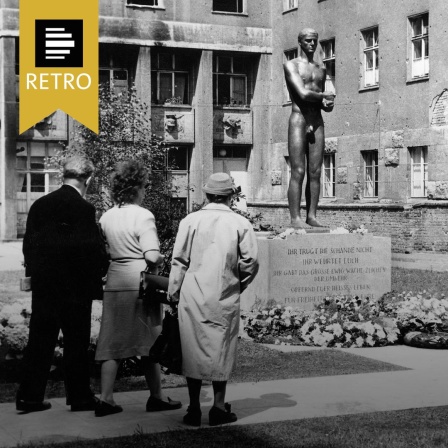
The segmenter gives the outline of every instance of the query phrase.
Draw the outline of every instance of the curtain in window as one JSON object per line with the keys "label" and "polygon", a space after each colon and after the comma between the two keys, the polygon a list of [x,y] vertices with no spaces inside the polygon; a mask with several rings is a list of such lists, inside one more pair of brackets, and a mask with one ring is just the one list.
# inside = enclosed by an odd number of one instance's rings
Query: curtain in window
{"label": "curtain in window", "polygon": [[334,197],[335,192],[334,191],[334,154],[324,155],[324,169],[323,196],[326,197]]}
{"label": "curtain in window", "polygon": [[412,75],[415,77],[427,75],[429,72],[429,60],[428,55],[429,51],[428,44],[428,37],[423,39],[415,40],[413,43],[413,56]]}
{"label": "curtain in window", "polygon": [[324,187],[323,196],[326,197],[332,197],[333,195],[331,189],[332,191],[332,186],[330,177],[330,173],[326,170],[325,171]]}
{"label": "curtain in window", "polygon": [[175,76],[175,80],[174,95],[176,98],[180,96],[182,104],[186,104],[188,103],[187,92],[187,74],[176,73]]}
{"label": "curtain in window", "polygon": [[218,75],[217,79],[218,81],[218,87],[217,85],[218,93],[218,104],[225,105],[231,104],[230,103],[230,98],[231,94],[230,89],[230,77],[227,75]]}
{"label": "curtain in window", "polygon": [[27,213],[27,209],[26,188],[26,173],[22,172],[16,171],[16,195],[17,213]]}
{"label": "curtain in window", "polygon": [[26,173],[17,171],[16,174],[16,192],[26,192]]}
{"label": "curtain in window", "polygon": [[172,87],[172,73],[160,73],[160,88],[159,93],[160,95],[159,99],[162,104],[168,99],[172,97],[173,96]]}
{"label": "curtain in window", "polygon": [[418,147],[412,150],[411,154],[411,158],[412,162],[411,167],[412,171],[411,175],[412,183],[412,189],[411,196],[416,197],[426,197],[427,168],[426,157],[424,148]]}
{"label": "curtain in window", "polygon": [[58,173],[48,173],[49,179],[48,192],[54,191],[60,187],[60,183]]}
{"label": "curtain in window", "polygon": [[376,197],[378,194],[377,178],[378,174],[378,168],[377,153],[373,151],[368,152],[364,153],[365,173],[364,196],[369,197]]}
{"label": "curtain in window", "polygon": [[374,195],[374,177],[373,166],[368,166],[370,167],[366,167],[366,171],[365,190],[365,196],[369,197],[373,197]]}
{"label": "curtain in window", "polygon": [[372,50],[374,51],[369,51],[365,53],[365,84],[366,86],[378,84],[378,55],[377,50]]}
{"label": "curtain in window", "polygon": [[246,101],[245,100],[245,78],[243,77],[233,77],[233,88],[232,99],[234,100],[234,104],[239,105],[244,105]]}

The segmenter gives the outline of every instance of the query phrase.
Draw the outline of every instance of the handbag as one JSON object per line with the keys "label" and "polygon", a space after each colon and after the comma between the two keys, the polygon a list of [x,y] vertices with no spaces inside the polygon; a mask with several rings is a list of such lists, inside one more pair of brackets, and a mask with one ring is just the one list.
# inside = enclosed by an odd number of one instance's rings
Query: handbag
{"label": "handbag", "polygon": [[149,351],[149,358],[150,362],[159,363],[162,367],[163,372],[166,374],[174,373],[173,374],[182,375],[182,356],[180,335],[177,311],[177,305],[173,305],[173,312],[165,311],[165,314],[162,325],[162,331]]}
{"label": "handbag", "polygon": [[168,277],[167,277],[151,273],[147,270],[141,272],[140,277],[139,299],[143,300],[147,303],[155,303],[170,304],[167,293],[169,281]]}

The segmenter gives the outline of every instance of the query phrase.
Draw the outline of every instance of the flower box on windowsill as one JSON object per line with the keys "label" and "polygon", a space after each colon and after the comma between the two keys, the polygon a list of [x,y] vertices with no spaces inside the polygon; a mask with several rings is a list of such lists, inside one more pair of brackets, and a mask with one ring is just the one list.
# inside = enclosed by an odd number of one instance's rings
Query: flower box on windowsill
{"label": "flower box on windowsill", "polygon": [[215,104],[214,107],[216,109],[225,109],[223,110],[229,109],[248,110],[250,110],[250,105],[238,105],[236,104],[232,105],[228,104],[224,105],[220,104]]}
{"label": "flower box on windowsill", "polygon": [[183,101],[181,96],[177,96],[179,97],[173,97],[165,99],[164,104],[164,106],[169,105],[179,105],[183,104]]}
{"label": "flower box on windowsill", "polygon": [[175,109],[173,108],[180,109],[187,109],[191,110],[192,109],[192,105],[190,104],[183,104],[163,103],[151,103],[151,107],[153,108],[168,109]]}
{"label": "flower box on windowsill", "polygon": [[152,105],[166,108],[184,108],[191,109],[192,107],[191,105],[187,104],[181,104],[163,103],[165,104]]}

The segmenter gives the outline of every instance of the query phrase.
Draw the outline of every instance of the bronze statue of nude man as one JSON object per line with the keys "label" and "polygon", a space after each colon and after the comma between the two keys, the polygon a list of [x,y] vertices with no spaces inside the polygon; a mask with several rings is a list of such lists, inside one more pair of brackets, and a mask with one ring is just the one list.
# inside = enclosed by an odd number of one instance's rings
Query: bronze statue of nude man
{"label": "bronze statue of nude man", "polygon": [[[334,105],[335,93],[324,91],[326,72],[324,67],[314,60],[314,54],[316,50],[318,41],[318,34],[314,29],[306,28],[299,33],[298,38],[300,55],[296,58],[288,61],[284,64],[285,79],[292,102],[292,111],[289,119],[288,140],[288,147],[291,170],[291,178],[288,191],[288,200],[291,218],[291,227],[298,229],[313,227],[326,227],[315,219],[320,190],[320,180],[325,141],[323,121],[321,111],[331,112]],[[302,187],[306,172],[307,178],[305,191],[306,209],[306,218],[304,221],[300,216],[300,205],[302,194]]]}

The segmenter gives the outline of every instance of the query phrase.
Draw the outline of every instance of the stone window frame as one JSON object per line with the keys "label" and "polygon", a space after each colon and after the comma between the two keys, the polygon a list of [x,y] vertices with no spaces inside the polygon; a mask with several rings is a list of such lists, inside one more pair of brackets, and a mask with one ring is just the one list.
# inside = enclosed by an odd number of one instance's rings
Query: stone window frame
{"label": "stone window frame", "polygon": [[[408,43],[407,50],[408,55],[407,59],[409,62],[407,65],[407,82],[424,81],[429,79],[429,12],[427,11],[422,13],[416,14],[408,17],[407,30],[408,35],[407,42]],[[414,47],[417,43],[421,43],[423,56],[423,74],[415,74],[414,51]],[[417,21],[421,22],[422,33],[417,35],[413,35],[414,31],[414,25]],[[426,20],[426,33],[425,30],[425,18]]]}
{"label": "stone window frame", "polygon": [[379,170],[378,159],[378,150],[374,149],[372,150],[365,150],[361,151],[363,167],[363,198],[378,198],[378,174]]}
{"label": "stone window frame", "polygon": [[[194,65],[191,65],[189,70],[183,69],[177,69],[176,64],[176,52],[166,49],[162,49],[157,52],[151,52],[151,104],[170,104],[175,105],[179,104],[183,105],[187,105],[191,104],[190,87],[191,73]],[[160,74],[171,75],[171,97],[169,102],[164,101],[160,102],[161,95],[160,94]],[[185,87],[186,91],[180,103],[176,99],[176,74],[186,76]],[[160,68],[159,64],[160,54],[171,55],[171,68]],[[153,95],[154,91],[153,86],[154,82],[156,85],[155,89],[156,97],[154,100]],[[154,62],[156,58],[158,62]]]}
{"label": "stone window frame", "polygon": [[298,9],[298,0],[283,0],[283,11],[284,13]]}
{"label": "stone window frame", "polygon": [[235,176],[236,173],[232,174],[233,169],[231,167],[232,162],[244,162],[244,169],[238,170],[240,174],[245,172],[244,177],[243,185],[241,184],[242,178],[238,176],[233,178],[237,186],[241,186],[243,196],[235,203],[236,207],[244,210],[247,209],[247,198],[250,193],[251,176],[249,168],[250,162],[252,156],[253,146],[249,144],[240,145],[236,144],[228,144],[215,142],[213,145],[213,170],[215,173],[215,162],[222,162],[222,167],[219,167],[219,171],[225,172],[232,176]]}
{"label": "stone window frame", "polygon": [[[235,69],[235,59],[245,60],[251,67],[253,63],[252,59],[246,58],[242,55],[221,53],[215,53],[213,59],[213,105],[218,106],[244,108],[248,108],[250,104],[252,93],[249,88],[249,77],[251,76],[252,68],[248,67],[245,72],[240,72]],[[219,77],[222,76],[227,76],[230,78],[229,89],[229,103],[219,102],[220,97],[225,97],[219,92],[222,92],[220,88]],[[237,102],[231,95],[235,93],[235,78],[244,78],[244,101]],[[220,65],[220,58],[230,59],[230,71],[224,70]]]}
{"label": "stone window frame", "polygon": [[[360,30],[360,59],[361,63],[360,65],[361,69],[360,78],[360,90],[379,89],[379,25],[376,25]],[[368,82],[367,67],[367,63],[369,55],[372,55],[373,68],[374,78],[373,82]],[[368,45],[368,41],[370,33],[373,33],[372,45]]]}
{"label": "stone window frame", "polygon": [[[298,57],[298,47],[294,47],[283,51],[283,61],[284,63],[290,60],[294,59]],[[286,83],[285,77],[283,75],[283,83],[284,99],[283,103],[286,104],[291,104],[291,100],[289,92]]]}
{"label": "stone window frame", "polygon": [[[15,193],[26,193],[26,206],[27,212],[34,201],[38,197],[32,197],[34,192],[34,196],[45,195],[59,188],[59,168],[50,163],[50,158],[55,155],[57,151],[62,149],[63,145],[59,142],[42,140],[25,141],[17,140],[16,145],[16,158],[17,188],[21,189]],[[43,180],[43,185],[40,181]],[[41,154],[43,149],[43,155]]]}
{"label": "stone window frame", "polygon": [[[410,178],[410,192],[411,198],[427,198],[428,172],[428,147],[423,145],[408,148],[410,160],[410,169],[411,173]],[[418,182],[420,190],[423,185],[423,190],[421,194],[416,194],[415,181],[416,181],[415,177],[418,170],[419,177]],[[419,163],[414,162],[416,158],[420,158]]]}
{"label": "stone window frame", "polygon": [[[336,193],[336,187],[335,189],[336,181],[336,161],[335,152],[323,154],[322,173],[322,197],[327,198],[334,198]],[[329,161],[329,166],[325,166],[327,161]],[[325,193],[330,189],[330,195]]]}
{"label": "stone window frame", "polygon": [[323,53],[322,60],[324,64],[326,70],[325,91],[335,92],[336,70],[335,37],[320,41],[320,43]]}
{"label": "stone window frame", "polygon": [[[171,181],[171,185],[173,186],[171,201],[175,203],[180,203],[187,210],[189,210],[190,202],[190,186],[189,188],[191,160],[193,148],[192,145],[186,144],[181,144],[171,145],[171,144],[167,146],[167,150],[163,155],[163,169],[155,170],[153,171],[163,174],[166,180]],[[182,165],[180,166],[176,164],[176,160],[181,161]],[[182,185],[186,185],[186,188],[182,188]],[[177,151],[177,155],[173,153]]]}
{"label": "stone window frame", "polygon": [[128,7],[132,7],[146,9],[165,9],[165,3],[164,5],[165,0],[127,0],[127,2],[126,6]]}
{"label": "stone window frame", "polygon": [[247,9],[247,0],[228,0],[229,3],[229,1],[234,2],[235,7],[233,11],[222,10],[216,9],[214,8],[219,8],[219,6],[215,3],[223,0],[212,0],[212,14],[236,15],[239,15],[248,16]]}

